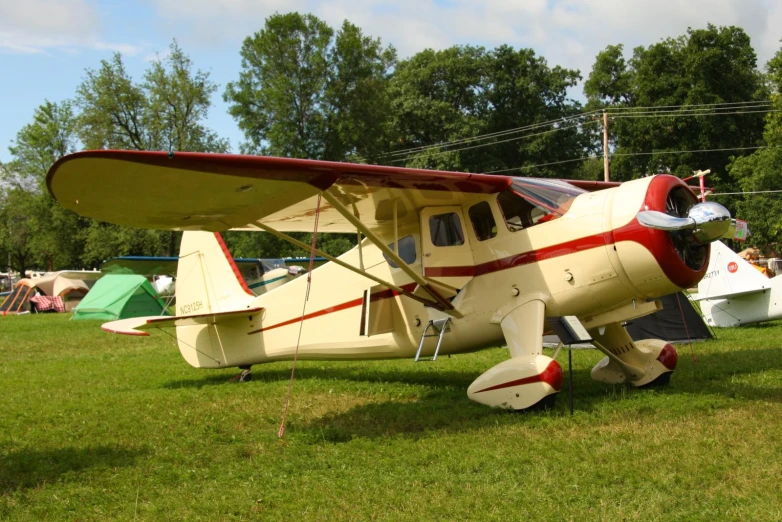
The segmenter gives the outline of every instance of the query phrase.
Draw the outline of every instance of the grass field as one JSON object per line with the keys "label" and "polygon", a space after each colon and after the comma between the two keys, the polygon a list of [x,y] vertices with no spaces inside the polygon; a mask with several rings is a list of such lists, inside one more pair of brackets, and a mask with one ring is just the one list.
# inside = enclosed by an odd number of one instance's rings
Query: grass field
{"label": "grass field", "polygon": [[782,520],[782,323],[718,331],[719,340],[693,344],[697,366],[687,347],[679,347],[679,368],[666,389],[643,390],[598,384],[588,374],[601,355],[594,351],[574,352],[575,416],[568,415],[566,390],[560,394],[556,409],[543,413],[511,414],[477,405],[466,398],[466,388],[477,375],[508,356],[501,348],[434,362],[390,361],[341,363],[301,362],[298,367],[286,436],[277,439],[291,363],[256,366],[252,383],[227,384],[234,371],[206,371],[189,368],[167,336],[136,338],[104,334],[94,322],[74,322],[63,314],[0,318],[0,520],[716,520]]}

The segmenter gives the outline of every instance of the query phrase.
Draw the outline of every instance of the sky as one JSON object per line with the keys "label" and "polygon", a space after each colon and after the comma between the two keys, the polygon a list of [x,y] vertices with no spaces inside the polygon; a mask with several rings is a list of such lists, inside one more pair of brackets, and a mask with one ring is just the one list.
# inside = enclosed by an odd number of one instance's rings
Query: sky
{"label": "sky", "polygon": [[[237,79],[240,71],[239,52],[243,39],[261,29],[268,15],[293,11],[312,13],[336,29],[346,18],[368,34],[396,47],[400,58],[407,58],[426,48],[443,49],[453,45],[480,45],[490,48],[503,44],[533,49],[551,65],[579,69],[586,78],[597,54],[608,45],[623,43],[628,56],[633,48],[684,34],[688,27],[705,28],[707,24],[741,26],[751,38],[761,67],[780,49],[782,34],[782,3],[778,0],[511,0],[322,0],[0,0],[0,162],[11,160],[8,149],[20,128],[31,122],[34,110],[46,100],[57,102],[72,98],[87,69],[96,69],[115,52],[121,52],[128,71],[139,82],[150,62],[163,53],[175,38],[197,68],[210,73],[210,78],[219,85],[207,125],[221,136],[229,138],[235,152],[243,138],[221,97],[227,83]],[[571,96],[581,98],[580,86]]]}

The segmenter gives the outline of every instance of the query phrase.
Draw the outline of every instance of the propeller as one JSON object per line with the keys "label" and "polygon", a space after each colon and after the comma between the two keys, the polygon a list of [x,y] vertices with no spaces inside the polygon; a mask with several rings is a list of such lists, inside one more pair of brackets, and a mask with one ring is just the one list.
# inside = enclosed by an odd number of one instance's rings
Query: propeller
{"label": "propeller", "polygon": [[[692,206],[687,213],[687,217],[680,217],[666,213],[651,210],[641,211],[637,214],[637,219],[640,224],[649,228],[670,231],[692,231],[692,236],[699,244],[706,244],[721,238],[729,229],[731,222],[731,217],[729,211],[721,205],[715,202],[702,202]],[[674,212],[680,216],[683,212]]]}

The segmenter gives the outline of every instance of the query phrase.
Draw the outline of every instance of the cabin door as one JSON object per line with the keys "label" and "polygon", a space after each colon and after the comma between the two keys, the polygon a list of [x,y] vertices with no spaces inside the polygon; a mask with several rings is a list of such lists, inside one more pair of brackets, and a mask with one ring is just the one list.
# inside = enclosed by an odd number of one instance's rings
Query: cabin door
{"label": "cabin door", "polygon": [[422,263],[424,276],[458,289],[462,288],[474,275],[475,265],[469,240],[465,232],[465,223],[461,207],[457,206],[447,206],[443,207],[428,207],[421,210],[421,229]]}

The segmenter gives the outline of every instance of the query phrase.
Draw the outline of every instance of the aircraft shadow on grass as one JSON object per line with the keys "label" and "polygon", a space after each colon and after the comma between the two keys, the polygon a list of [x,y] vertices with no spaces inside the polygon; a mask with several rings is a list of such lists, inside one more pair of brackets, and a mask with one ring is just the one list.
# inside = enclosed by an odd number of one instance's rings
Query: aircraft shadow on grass
{"label": "aircraft shadow on grass", "polygon": [[64,475],[83,472],[89,469],[111,468],[132,466],[143,451],[107,446],[95,446],[84,448],[69,447],[46,450],[23,449],[11,451],[4,455],[0,454],[0,495],[22,488],[35,488],[47,483],[55,482]]}
{"label": "aircraft shadow on grass", "polygon": [[[336,380],[370,383],[400,383],[424,386],[429,389],[414,400],[388,400],[357,406],[347,411],[325,416],[303,424],[292,423],[288,429],[332,442],[344,442],[356,437],[380,437],[402,435],[416,438],[430,431],[465,431],[485,425],[487,420],[505,422],[515,422],[541,413],[528,412],[522,415],[510,415],[504,410],[488,408],[470,401],[466,395],[466,389],[475,377],[474,371],[437,370],[431,365],[426,369],[379,370],[356,363],[354,367],[297,368],[295,380],[304,381],[309,379]],[[782,347],[748,351],[738,350],[727,352],[699,354],[696,343],[695,348],[698,364],[694,364],[685,345],[680,347],[679,370],[674,374],[670,386],[656,388],[653,393],[669,395],[713,395],[750,401],[756,400],[782,402],[782,388],[753,386],[750,378],[736,383],[736,377],[765,371],[782,369]],[[650,390],[637,390],[628,385],[608,385],[592,380],[589,369],[573,370],[574,401],[576,410],[589,412],[601,407],[624,390],[630,393],[650,393]],[[258,365],[253,371],[254,382],[243,384],[252,386],[272,382],[288,381],[290,369],[266,369]],[[226,374],[175,381],[166,384],[167,388],[198,387],[227,384]],[[565,381],[553,413],[544,414],[565,415],[568,411],[567,362],[564,358]],[[300,387],[298,393],[308,393]]]}

